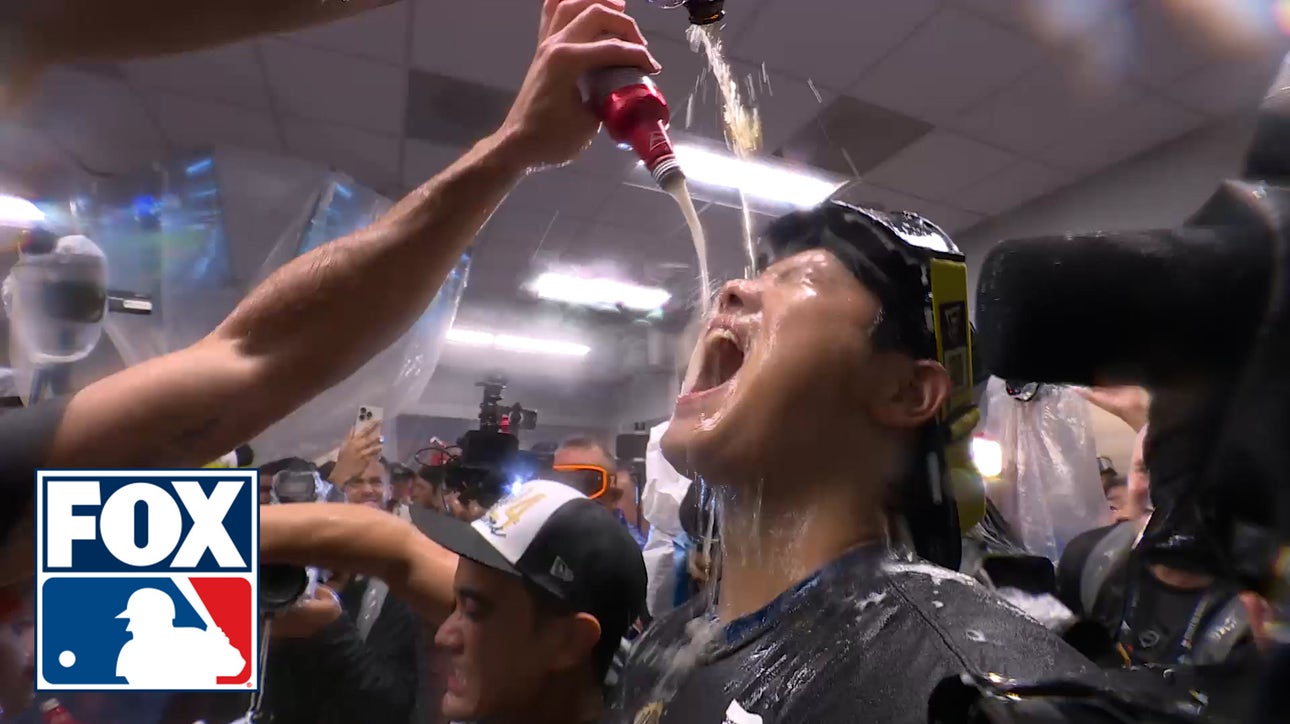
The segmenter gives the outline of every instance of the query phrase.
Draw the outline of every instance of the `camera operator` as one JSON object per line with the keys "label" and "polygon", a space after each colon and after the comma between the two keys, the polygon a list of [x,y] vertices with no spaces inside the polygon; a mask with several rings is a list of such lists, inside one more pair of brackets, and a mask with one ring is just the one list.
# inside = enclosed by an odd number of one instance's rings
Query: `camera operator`
{"label": "camera operator", "polygon": [[[411,719],[415,701],[420,633],[417,619],[405,604],[388,595],[388,586],[376,579],[345,575],[305,592],[305,598],[274,619],[270,632],[275,639],[270,648],[261,711],[274,724],[367,722],[372,721],[406,722]],[[305,461],[293,461],[274,477],[276,502],[304,503],[321,502],[315,492],[320,487],[312,466]],[[384,464],[374,458],[363,471],[351,477],[343,487],[349,503],[384,511]]]}
{"label": "camera operator", "polygon": [[[0,533],[3,542],[0,585],[31,579],[33,558],[31,537],[9,535],[20,522],[31,519],[32,475],[36,468],[178,467],[202,464],[252,437],[320,392],[342,380],[403,333],[429,305],[447,275],[498,203],[532,169],[566,163],[586,147],[599,126],[577,93],[577,79],[587,70],[610,66],[660,68],[643,45],[645,40],[618,0],[547,0],[542,8],[539,51],[509,113],[499,129],[481,140],[457,162],[403,199],[372,225],[290,261],[262,283],[206,338],[185,349],[144,362],[96,382],[73,396],[0,416]],[[85,7],[76,27],[106,41],[91,19],[116,8],[117,3],[78,3]],[[236,15],[263,14],[263,3],[236,2]],[[121,45],[104,49],[103,55],[130,50],[123,35]],[[156,23],[141,23],[152,34]]]}

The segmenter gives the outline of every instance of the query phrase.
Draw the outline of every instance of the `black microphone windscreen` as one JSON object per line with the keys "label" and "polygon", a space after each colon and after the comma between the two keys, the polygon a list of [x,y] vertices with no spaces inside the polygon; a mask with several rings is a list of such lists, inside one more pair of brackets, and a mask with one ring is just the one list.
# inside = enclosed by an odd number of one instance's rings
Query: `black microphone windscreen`
{"label": "black microphone windscreen", "polygon": [[240,468],[250,467],[254,461],[254,453],[252,448],[246,444],[238,446],[235,450],[236,466]]}
{"label": "black microphone windscreen", "polygon": [[980,347],[991,374],[1002,378],[1055,383],[1094,384],[1160,383],[1177,380],[1179,375],[1204,374],[1230,366],[1250,344],[1262,318],[1270,283],[1272,240],[1263,228],[1183,228],[1179,229],[1007,240],[992,247],[983,265],[978,286],[976,312]]}

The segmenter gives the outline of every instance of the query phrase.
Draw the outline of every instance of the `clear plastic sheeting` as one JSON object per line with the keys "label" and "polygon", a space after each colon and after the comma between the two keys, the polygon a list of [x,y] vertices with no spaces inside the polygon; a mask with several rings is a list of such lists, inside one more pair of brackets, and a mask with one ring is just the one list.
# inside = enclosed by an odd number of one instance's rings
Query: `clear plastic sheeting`
{"label": "clear plastic sheeting", "polygon": [[[426,311],[401,338],[344,381],[325,392],[273,426],[251,442],[259,460],[271,460],[289,456],[312,458],[336,447],[355,422],[358,408],[364,405],[382,407],[390,436],[396,416],[420,399],[435,368],[467,280],[470,258],[468,253],[462,257]],[[296,255],[307,253],[328,241],[368,225],[391,207],[389,200],[338,175],[322,195],[301,239],[285,239],[278,245],[296,249]],[[291,257],[282,247],[271,250],[258,277],[262,279]]]}
{"label": "clear plastic sheeting", "polygon": [[1095,445],[1085,400],[1072,390],[1061,386],[1044,385],[1033,399],[1023,402],[1008,395],[1005,381],[991,377],[983,400],[987,415],[981,429],[985,436],[1000,443],[1004,456],[1003,475],[988,484],[988,495],[1031,553],[1057,560],[1066,543],[1078,534],[1108,522],[1109,512],[1099,479]]}
{"label": "clear plastic sheeting", "polygon": [[[155,304],[152,315],[107,314],[104,330],[127,366],[189,346],[212,331],[254,286],[290,260],[333,239],[366,226],[390,208],[392,202],[344,175],[307,161],[221,147],[212,152],[190,153],[160,162],[143,171],[99,181],[52,210],[48,223],[58,233],[84,233],[102,248],[108,260],[108,290],[149,296]],[[260,462],[290,456],[310,458],[335,448],[354,421],[359,405],[381,406],[388,421],[418,401],[436,365],[466,281],[469,258],[464,256],[428,309],[407,333],[356,373],[251,441]]]}

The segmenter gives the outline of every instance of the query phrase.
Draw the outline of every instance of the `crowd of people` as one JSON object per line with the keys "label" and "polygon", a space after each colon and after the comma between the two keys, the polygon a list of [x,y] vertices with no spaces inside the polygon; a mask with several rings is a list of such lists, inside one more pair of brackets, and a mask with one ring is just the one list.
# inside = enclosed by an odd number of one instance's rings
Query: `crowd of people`
{"label": "crowd of people", "polygon": [[[484,488],[456,485],[437,465],[397,460],[385,447],[379,421],[352,429],[331,459],[288,458],[260,465],[260,561],[306,567],[311,584],[298,601],[273,615],[261,695],[217,694],[83,694],[62,698],[88,724],[104,721],[438,722],[631,723],[855,722],[996,721],[964,691],[1006,691],[998,706],[1042,701],[1056,721],[1147,721],[1153,713],[1236,721],[1245,716],[1268,644],[1268,602],[1228,582],[1206,557],[1153,557],[1135,546],[1151,514],[1147,391],[1098,389],[1086,395],[1139,432],[1127,477],[1101,463],[1106,524],[1068,541],[1058,561],[1028,553],[991,501],[977,521],[963,511],[939,521],[955,471],[946,410],[968,381],[947,370],[939,335],[948,321],[930,322],[924,252],[890,234],[883,215],[831,201],[774,221],[764,232],[764,264],[757,275],[724,284],[709,315],[693,324],[682,345],[681,387],[670,419],[651,430],[644,481],[592,434],[562,441],[533,480]],[[203,463],[253,436],[363,365],[417,319],[484,222],[521,176],[575,159],[599,128],[576,90],[583,72],[610,66],[660,69],[621,0],[545,0],[534,62],[503,125],[369,227],[293,260],[256,288],[214,332],[192,346],[105,378],[72,395],[0,416],[0,643],[0,702],[7,718],[31,717],[32,472],[39,468],[176,467]],[[47,63],[172,51],[297,26],[375,4],[264,2],[211,4],[203,31],[168,35],[161,45],[132,31],[95,44],[35,12],[23,77]],[[939,229],[909,213],[899,223],[954,250]],[[985,562],[968,571],[958,552],[979,543]],[[175,21],[155,3],[137,2],[156,11],[151,26]]]}

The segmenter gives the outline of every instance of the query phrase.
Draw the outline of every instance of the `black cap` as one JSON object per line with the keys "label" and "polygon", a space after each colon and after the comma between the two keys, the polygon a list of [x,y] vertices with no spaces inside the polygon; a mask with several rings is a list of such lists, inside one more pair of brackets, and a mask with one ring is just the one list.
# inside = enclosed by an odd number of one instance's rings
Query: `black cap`
{"label": "black cap", "polygon": [[525,579],[576,610],[595,616],[601,626],[602,636],[617,641],[645,610],[646,573],[640,550],[628,531],[609,511],[568,486],[557,482],[537,480],[522,485],[517,492],[499,501],[479,520],[469,524],[430,509],[413,508],[412,522],[433,541],[469,560]]}

